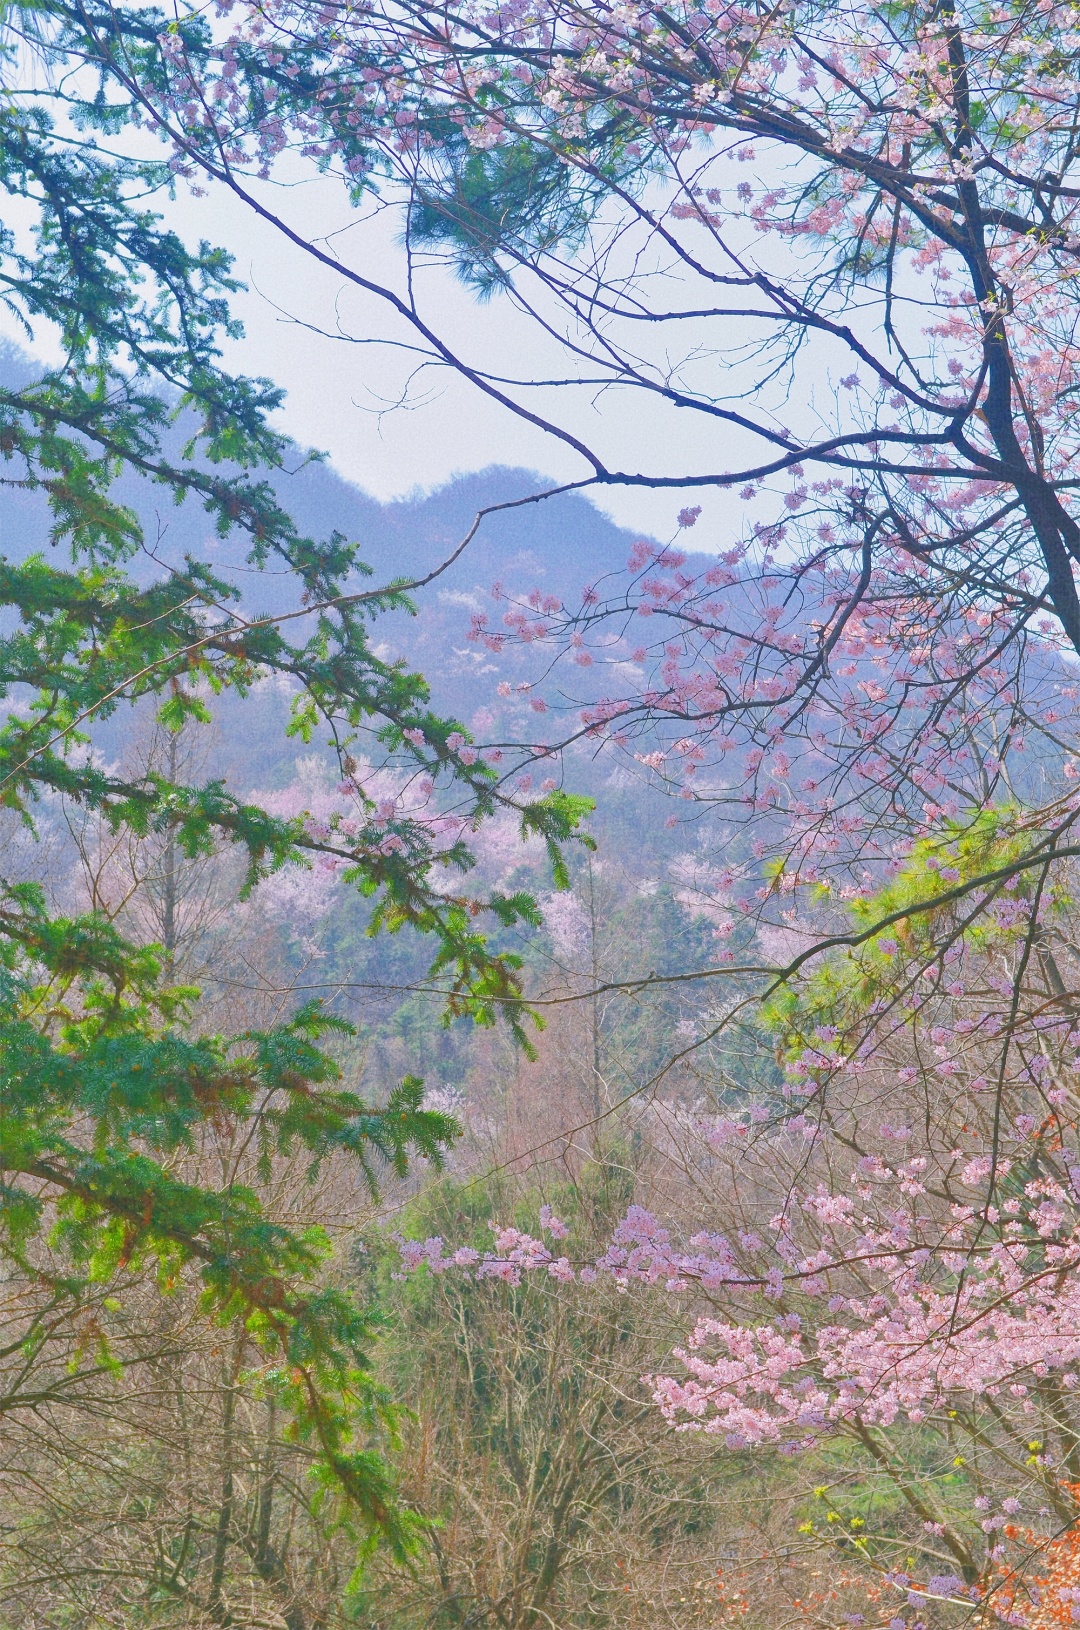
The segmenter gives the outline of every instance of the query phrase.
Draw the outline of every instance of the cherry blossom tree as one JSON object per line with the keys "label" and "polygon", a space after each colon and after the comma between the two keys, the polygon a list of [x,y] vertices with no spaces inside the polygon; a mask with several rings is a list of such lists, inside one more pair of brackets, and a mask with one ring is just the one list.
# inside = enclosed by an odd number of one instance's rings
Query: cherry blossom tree
{"label": "cherry blossom tree", "polygon": [[[436,1238],[402,1244],[405,1272],[464,1273],[513,1285],[536,1272],[566,1282],[661,1286],[686,1304],[691,1332],[668,1371],[647,1379],[657,1405],[676,1428],[718,1436],[734,1454],[773,1452],[789,1458],[825,1504],[801,1529],[833,1550],[903,1622],[919,1622],[936,1601],[1019,1624],[1038,1624],[1060,1537],[1075,1524],[1078,1463],[1076,1257],[1080,1235],[1075,908],[1062,873],[1045,903],[1022,880],[978,910],[941,871],[981,875],[1018,840],[1000,819],[983,819],[977,852],[970,828],[922,844],[880,896],[850,905],[852,923],[873,922],[877,931],[861,946],[822,962],[798,990],[783,988],[766,1009],[783,1063],[784,1085],[724,1114],[701,1114],[684,1128],[686,1182],[628,1210],[601,1256],[584,1256],[558,1217],[542,1211],[537,1232],[502,1225],[481,1252]],[[867,1517],[865,1483],[893,1490],[907,1516]],[[912,917],[903,908],[938,889],[935,910]]]}

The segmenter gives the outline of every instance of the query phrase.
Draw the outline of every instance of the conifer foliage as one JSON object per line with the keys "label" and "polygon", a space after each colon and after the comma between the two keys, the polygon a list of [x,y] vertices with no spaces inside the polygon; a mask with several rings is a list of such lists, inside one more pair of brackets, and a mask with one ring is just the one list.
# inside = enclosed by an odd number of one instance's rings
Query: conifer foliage
{"label": "conifer foliage", "polygon": [[[458,725],[431,712],[423,679],[375,656],[368,633],[377,613],[408,606],[404,585],[368,589],[355,542],[301,536],[267,480],[287,449],[266,418],[281,396],[267,381],[233,377],[220,365],[220,341],[238,332],[227,303],[236,286],[226,254],[204,243],[188,248],[155,211],[171,184],[168,164],[136,156],[124,108],[105,110],[92,129],[79,105],[78,66],[30,9],[8,12],[0,129],[0,180],[7,204],[0,244],[4,304],[30,337],[58,341],[62,361],[25,386],[0,389],[0,478],[7,489],[48,501],[40,554],[0,563],[0,686],[8,706],[0,731],[0,798],[10,818],[30,825],[59,797],[115,830],[166,838],[191,858],[229,845],[246,856],[246,890],[283,865],[331,867],[372,900],[372,926],[428,933],[448,1009],[490,1023],[500,1006],[522,1025],[515,959],[490,951],[481,926],[536,915],[528,897],[473,899],[457,882],[471,865],[463,834],[496,803],[495,777]],[[436,1163],[456,1133],[451,1117],[422,1108],[423,1084],[410,1077],[378,1108],[348,1088],[332,1055],[336,1022],[313,1004],[272,1030],[214,1037],[196,1023],[198,991],[174,984],[170,959],[159,946],[133,943],[100,915],[57,915],[39,885],[0,879],[0,1258],[42,1293],[23,1331],[22,1394],[0,1404],[33,1403],[34,1356],[50,1317],[144,1267],[167,1293],[197,1275],[206,1313],[241,1325],[265,1358],[264,1381],[293,1412],[295,1430],[399,1554],[410,1548],[416,1525],[394,1509],[390,1473],[373,1444],[392,1429],[392,1412],[365,1368],[370,1321],[353,1299],[325,1285],[326,1237],[272,1221],[252,1186],[208,1180],[190,1156],[205,1128],[247,1125],[265,1173],[279,1156],[352,1157],[372,1184],[381,1164],[401,1172],[414,1155]],[[331,740],[354,819],[277,818],[214,780],[187,783],[151,766],[134,777],[106,763],[94,729],[123,707],[150,707],[166,729],[198,728],[222,691],[242,696],[269,674],[293,691],[292,734]],[[138,516],[114,493],[118,477],[135,475],[158,485],[171,500],[205,508],[211,533],[247,535],[250,564],[294,575],[300,609],[284,619],[242,614],[234,588],[198,557],[165,569],[146,545]],[[572,831],[581,807],[556,796],[523,809],[524,825],[555,846]],[[423,784],[422,795],[377,800],[364,790],[363,749],[396,763],[399,786]]]}

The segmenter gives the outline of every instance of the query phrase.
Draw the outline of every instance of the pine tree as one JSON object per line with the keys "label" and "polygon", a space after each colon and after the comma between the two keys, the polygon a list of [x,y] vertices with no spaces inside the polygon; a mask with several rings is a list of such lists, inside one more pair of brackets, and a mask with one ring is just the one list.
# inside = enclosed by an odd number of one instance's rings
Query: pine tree
{"label": "pine tree", "polygon": [[[527,897],[474,899],[453,881],[470,868],[464,833],[504,796],[460,726],[431,712],[422,678],[376,656],[369,637],[373,617],[408,605],[405,586],[368,587],[354,541],[304,537],[279,504],[269,478],[288,446],[267,422],[281,395],[267,380],[235,378],[221,366],[221,339],[239,334],[227,303],[236,286],[227,254],[204,243],[189,249],[147,202],[169,198],[169,165],[127,153],[131,109],[110,108],[91,121],[76,92],[80,64],[32,9],[8,13],[0,126],[0,183],[19,229],[0,227],[1,297],[28,334],[58,337],[63,361],[24,386],[0,389],[0,479],[9,489],[44,495],[52,522],[42,552],[18,563],[0,557],[0,686],[10,708],[0,729],[0,802],[32,828],[43,801],[58,794],[114,827],[156,836],[189,857],[229,844],[246,854],[247,890],[283,864],[329,864],[373,902],[372,927],[427,933],[449,1011],[489,1023],[502,1010],[520,1031],[525,1019],[514,957],[491,951],[481,927],[485,909],[502,925],[536,916]],[[450,1117],[422,1109],[422,1083],[410,1077],[378,1108],[345,1086],[327,1043],[343,1025],[312,1004],[272,1031],[208,1037],[191,1024],[198,992],[171,986],[168,947],[132,943],[99,916],[56,916],[39,885],[0,879],[0,1253],[6,1272],[42,1285],[48,1303],[74,1306],[120,1271],[156,1271],[163,1291],[197,1274],[209,1316],[240,1323],[266,1356],[265,1374],[323,1464],[400,1555],[413,1543],[417,1522],[394,1508],[391,1476],[377,1441],[393,1430],[393,1409],[369,1376],[363,1354],[372,1327],[362,1308],[324,1282],[327,1239],[272,1222],[252,1187],[206,1185],[186,1157],[208,1123],[248,1122],[266,1171],[275,1155],[351,1156],[373,1183],[380,1162],[401,1172],[414,1154],[437,1163],[456,1130]],[[321,827],[306,818],[279,819],[213,780],[190,784],[158,767],[129,780],[94,753],[94,726],[138,702],[172,731],[201,720],[223,690],[243,696],[262,675],[281,675],[295,691],[290,733],[331,739],[358,818]],[[219,535],[246,534],[250,565],[294,574],[303,609],[285,618],[246,616],[233,587],[198,557],[146,577],[140,518],[116,496],[117,478],[136,472],[179,503],[202,505]],[[420,812],[383,808],[363,791],[352,750],[361,730],[409,775],[454,789],[459,835],[451,839]],[[522,810],[524,824],[555,843],[571,834],[580,806],[548,797]],[[44,1285],[42,1238],[65,1266]],[[36,40],[49,71],[25,66]]]}

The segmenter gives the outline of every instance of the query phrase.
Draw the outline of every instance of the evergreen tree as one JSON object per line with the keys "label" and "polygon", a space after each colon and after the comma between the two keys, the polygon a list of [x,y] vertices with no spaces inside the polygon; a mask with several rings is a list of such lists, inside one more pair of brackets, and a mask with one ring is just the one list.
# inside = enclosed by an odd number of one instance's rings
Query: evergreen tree
{"label": "evergreen tree", "polygon": [[[369,589],[354,541],[303,537],[279,504],[267,475],[282,464],[287,443],[267,422],[281,395],[268,381],[233,377],[220,365],[221,338],[239,333],[227,303],[236,286],[227,254],[204,243],[189,249],[150,205],[169,195],[170,167],[129,152],[131,108],[79,109],[79,60],[47,36],[42,12],[9,12],[0,121],[0,182],[8,202],[0,242],[4,303],[30,336],[58,337],[63,361],[24,386],[0,389],[0,478],[8,488],[46,497],[55,552],[0,563],[0,686],[10,708],[0,730],[0,801],[29,826],[58,794],[114,827],[157,836],[191,857],[230,844],[246,854],[248,890],[283,865],[331,865],[373,901],[372,927],[427,933],[449,1012],[490,1023],[501,1009],[520,1032],[524,1019],[515,959],[488,950],[481,913],[505,924],[536,916],[527,897],[476,899],[448,880],[470,868],[464,833],[502,798],[494,770],[477,756],[460,726],[431,712],[423,679],[376,656],[368,634],[377,613],[408,606],[404,584]],[[191,1023],[198,992],[171,986],[167,950],[127,940],[100,916],[57,916],[40,886],[0,878],[0,1270],[42,1286],[43,1305],[75,1304],[120,1271],[155,1270],[164,1291],[198,1274],[207,1312],[224,1323],[237,1320],[265,1351],[268,1378],[325,1464],[400,1554],[416,1530],[393,1506],[390,1472],[374,1445],[393,1417],[362,1356],[372,1326],[359,1305],[324,1284],[327,1239],[273,1222],[250,1186],[206,1183],[189,1157],[208,1124],[248,1122],[267,1171],[274,1156],[305,1151],[314,1165],[337,1153],[355,1158],[371,1182],[380,1161],[400,1172],[414,1152],[436,1163],[456,1130],[450,1117],[422,1109],[422,1083],[408,1078],[381,1108],[348,1090],[325,1042],[339,1024],[312,1004],[272,1031],[208,1037]],[[191,783],[167,773],[167,760],[130,779],[95,752],[94,726],[140,701],[173,731],[206,718],[214,696],[228,689],[242,696],[263,675],[280,675],[295,692],[290,732],[331,740],[356,816],[321,826],[303,813],[286,820],[236,796],[220,779]],[[282,618],[245,615],[234,588],[198,557],[146,577],[140,518],[115,495],[119,476],[136,472],[180,503],[202,504],[218,534],[246,533],[250,564],[293,574],[302,609]],[[361,733],[408,779],[429,781],[428,805],[379,800],[365,791],[356,756]],[[555,844],[572,832],[580,807],[549,797],[522,809],[523,824]],[[44,1327],[36,1314],[21,1332],[29,1377]],[[450,786],[457,820],[450,833],[438,799]]]}

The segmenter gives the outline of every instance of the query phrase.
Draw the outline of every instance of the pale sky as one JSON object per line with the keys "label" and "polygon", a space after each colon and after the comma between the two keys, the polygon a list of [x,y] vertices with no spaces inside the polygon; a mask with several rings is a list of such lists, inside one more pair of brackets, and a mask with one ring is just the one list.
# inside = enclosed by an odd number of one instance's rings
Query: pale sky
{"label": "pale sky", "polygon": [[[234,303],[247,328],[245,341],[229,357],[235,367],[268,374],[289,391],[283,422],[297,440],[326,450],[339,472],[381,500],[441,484],[456,474],[496,463],[529,467],[557,480],[573,480],[587,473],[580,456],[520,419],[448,369],[427,369],[412,381],[405,404],[396,405],[418,360],[409,353],[335,337],[338,332],[412,342],[413,336],[385,305],[319,265],[240,205],[218,196],[176,203],[186,236],[198,231],[230,247],[249,292]],[[550,413],[586,440],[598,439],[611,466],[686,469],[688,453],[705,469],[727,462],[709,442],[716,430],[679,421],[669,409],[653,405],[646,424],[639,392],[594,403],[591,393],[546,392]],[[565,372],[567,362],[531,321],[498,296],[482,305],[450,273],[432,269],[426,279],[424,310],[431,326],[464,354],[496,371],[529,371],[539,377]],[[403,262],[392,217],[362,222],[347,206],[336,183],[316,180],[270,199],[312,235],[329,232],[335,252],[375,280],[399,285]],[[679,508],[702,500],[690,493],[606,490],[593,494],[596,504],[628,527],[671,537]],[[724,501],[714,494],[705,500],[715,514]],[[536,406],[543,411],[545,393],[538,391]]]}
{"label": "pale sky", "polygon": [[[233,253],[236,273],[250,288],[232,301],[246,328],[244,340],[227,345],[226,360],[234,370],[267,375],[288,391],[280,423],[300,443],[326,452],[339,472],[381,501],[440,485],[458,474],[498,464],[528,467],[555,481],[576,479],[588,472],[579,455],[517,417],[448,369],[425,371],[414,381],[406,404],[395,406],[416,363],[405,351],[345,340],[337,334],[406,341],[412,337],[385,305],[318,264],[231,196],[220,192],[196,199],[183,192],[163,213],[190,243],[201,235]],[[592,392],[548,392],[547,410],[584,439],[599,446],[609,466],[681,473],[688,468],[723,468],[733,453],[723,430],[629,392],[595,401]],[[428,272],[424,306],[432,326],[470,357],[493,369],[547,376],[567,371],[559,349],[502,297],[480,305],[449,272]],[[400,283],[403,260],[391,218],[364,222],[350,209],[337,182],[321,179],[264,189],[273,208],[310,236],[327,235],[337,254],[379,281]],[[685,504],[702,503],[706,510],[693,541],[699,549],[727,547],[731,500],[715,493],[607,489],[589,494],[599,507],[628,528],[668,540],[676,530],[676,514]],[[25,350],[27,338],[8,315],[0,315],[0,331]],[[49,357],[49,335],[37,334],[33,351]],[[536,407],[544,411],[544,393],[538,390]]]}

